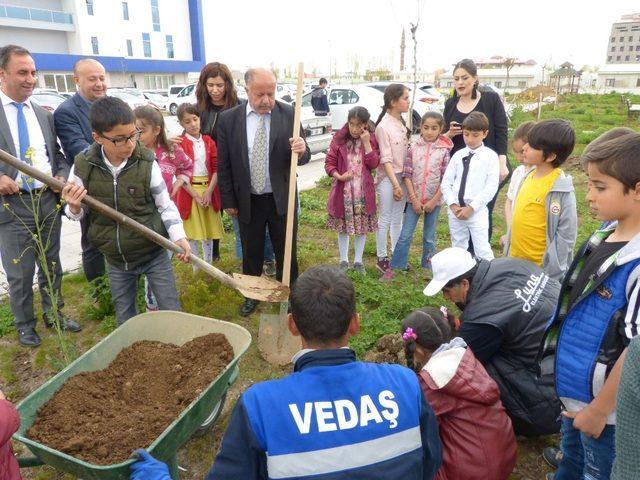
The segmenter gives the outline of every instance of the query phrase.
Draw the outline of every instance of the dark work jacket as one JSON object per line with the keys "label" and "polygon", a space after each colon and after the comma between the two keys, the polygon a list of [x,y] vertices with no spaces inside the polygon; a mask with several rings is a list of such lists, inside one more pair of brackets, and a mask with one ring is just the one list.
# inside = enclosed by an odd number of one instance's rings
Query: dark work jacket
{"label": "dark work jacket", "polygon": [[560,403],[555,392],[553,375],[549,374],[538,378],[536,360],[538,349],[546,327],[554,312],[559,293],[560,284],[545,274],[541,268],[528,261],[511,258],[500,258],[490,261],[481,261],[470,288],[465,309],[460,319],[462,323],[470,323],[490,325],[501,330],[503,341],[497,352],[484,363],[486,370],[499,386],[504,407],[511,418],[516,434],[532,436],[554,433],[559,430]]}
{"label": "dark work jacket", "polygon": [[[493,150],[499,155],[507,155],[508,143],[508,121],[503,104],[498,94],[492,91],[482,91],[480,100],[473,111],[484,113],[487,117],[489,122],[488,136],[484,140],[484,144]],[[449,130],[449,125],[452,120],[456,119],[454,116],[458,101],[458,97],[451,96],[446,102],[443,114],[446,124],[445,131]],[[455,152],[459,150],[465,146],[462,133],[452,138],[454,145],[450,153],[452,157]],[[458,112],[456,116],[460,115],[464,117],[468,114]]]}
{"label": "dark work jacket", "polygon": [[[238,220],[248,224],[251,219],[251,181],[246,126],[246,104],[243,103],[233,108],[225,111],[219,115],[217,130],[218,162],[218,179],[223,209],[238,208]],[[291,157],[291,148],[289,143],[293,130],[293,108],[277,100],[271,115],[269,145],[269,171],[273,197],[278,215],[285,216],[287,211]],[[304,153],[298,157],[298,165],[307,164],[311,156],[308,144]],[[304,138],[304,132],[300,125],[300,137]]]}
{"label": "dark work jacket", "polygon": [[[415,374],[405,367],[357,362],[351,349],[313,350],[299,358],[291,376],[254,385],[241,396],[234,410],[218,456],[205,480],[266,480],[270,478],[329,480],[367,479],[372,480],[402,479],[407,480],[428,480],[433,478],[441,463],[442,448],[433,411],[423,398]],[[380,394],[393,399],[394,409],[378,411],[378,403],[384,407]],[[323,421],[312,412],[310,417],[296,418],[295,413],[307,412],[309,408],[323,416]],[[374,416],[365,414],[367,401]],[[352,407],[345,410],[346,403]]]}

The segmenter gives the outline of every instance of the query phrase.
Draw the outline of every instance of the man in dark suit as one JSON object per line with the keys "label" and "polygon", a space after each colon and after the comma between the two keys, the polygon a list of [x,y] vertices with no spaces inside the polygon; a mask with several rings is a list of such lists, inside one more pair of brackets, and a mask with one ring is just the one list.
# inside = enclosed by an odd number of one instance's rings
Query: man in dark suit
{"label": "man in dark suit", "polygon": [[[63,303],[61,288],[62,271],[59,257],[61,225],[58,196],[35,179],[22,175],[14,168],[0,162],[0,254],[9,285],[10,304],[21,346],[38,346],[41,342],[35,330],[36,321],[33,310],[33,280],[36,263],[38,267],[38,282],[42,300],[43,320],[48,327],[54,326],[54,308],[58,313],[62,328],[71,331],[80,331],[80,325],[60,313]],[[69,168],[57,142],[53,118],[49,112],[29,100],[36,83],[36,70],[34,60],[26,49],[11,44],[0,48],[0,149],[6,151],[45,173],[65,182]],[[45,263],[38,253],[35,236],[44,247]]]}
{"label": "man in dark suit", "polygon": [[[294,113],[292,107],[275,100],[276,78],[270,70],[258,68],[248,70],[244,77],[249,101],[224,112],[220,116],[218,127],[218,161],[219,183],[223,207],[228,215],[238,216],[243,253],[243,274],[258,276],[262,274],[263,255],[266,225],[273,244],[277,262],[276,279],[282,280],[289,183],[290,165],[292,151],[299,155],[298,164],[303,165],[310,160],[310,152],[301,132],[297,139],[290,138],[293,128]],[[297,278],[298,272],[296,253],[296,219],[294,229],[291,263],[291,283]],[[241,315],[246,316],[255,310],[258,301],[246,298],[241,309]]]}
{"label": "man in dark suit", "polygon": [[[78,91],[72,98],[68,99],[59,106],[54,113],[55,127],[68,163],[72,166],[76,155],[88,148],[93,142],[91,125],[89,119],[90,105],[96,100],[106,95],[107,86],[105,76],[105,69],[99,62],[91,58],[85,58],[76,62],[74,66],[74,79]],[[93,281],[105,274],[105,258],[87,239],[88,220],[84,218],[81,222],[81,238],[83,270],[88,281]]]}

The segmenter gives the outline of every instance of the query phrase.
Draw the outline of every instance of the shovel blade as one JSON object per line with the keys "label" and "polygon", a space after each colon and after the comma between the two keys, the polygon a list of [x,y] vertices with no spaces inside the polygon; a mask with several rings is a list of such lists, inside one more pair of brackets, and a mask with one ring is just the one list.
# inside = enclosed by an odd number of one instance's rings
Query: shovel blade
{"label": "shovel blade", "polygon": [[300,337],[294,337],[288,329],[287,315],[263,314],[260,318],[258,340],[258,346],[261,354],[265,360],[272,364],[281,366],[290,363],[292,358],[302,347]]}
{"label": "shovel blade", "polygon": [[269,278],[234,273],[233,276],[237,283],[237,288],[243,296],[256,300],[265,302],[276,303],[284,302],[288,300],[289,292],[289,288],[281,283]]}

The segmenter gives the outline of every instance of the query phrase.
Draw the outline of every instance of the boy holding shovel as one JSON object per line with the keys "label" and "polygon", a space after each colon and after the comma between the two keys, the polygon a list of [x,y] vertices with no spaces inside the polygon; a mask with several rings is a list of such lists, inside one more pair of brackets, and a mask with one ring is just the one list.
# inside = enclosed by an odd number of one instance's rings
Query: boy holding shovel
{"label": "boy holding shovel", "polygon": [[81,203],[87,193],[103,203],[170,239],[183,249],[184,253],[176,256],[187,263],[190,249],[178,210],[170,198],[154,153],[139,144],[140,131],[136,127],[133,112],[127,104],[118,98],[106,96],[95,101],[92,106],[90,116],[94,142],[89,148],[77,156],[62,195],[67,204],[64,211],[71,220],[79,220],[87,216],[89,221],[88,240],[106,257],[112,297],[115,305],[118,326],[137,314],[136,304],[137,284],[140,275],[146,275],[156,296],[160,310],[181,310],[170,258],[163,248],[130,229],[123,227],[103,214],[90,210]]}

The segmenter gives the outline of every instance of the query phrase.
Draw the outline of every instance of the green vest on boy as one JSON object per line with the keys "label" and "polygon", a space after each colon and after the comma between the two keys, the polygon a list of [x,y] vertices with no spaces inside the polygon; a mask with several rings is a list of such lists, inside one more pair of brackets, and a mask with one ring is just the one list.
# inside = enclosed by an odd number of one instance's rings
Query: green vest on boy
{"label": "green vest on boy", "polygon": [[[86,150],[75,157],[74,174],[81,179],[89,195],[160,234],[166,237],[167,232],[155,204],[150,188],[152,167],[155,160],[154,153],[138,144],[124,167],[115,178],[104,161],[100,144],[94,143]],[[88,211],[88,239],[106,258],[109,263],[123,270],[130,270],[148,262],[160,253],[162,248],[141,235],[103,215],[93,211]]]}

